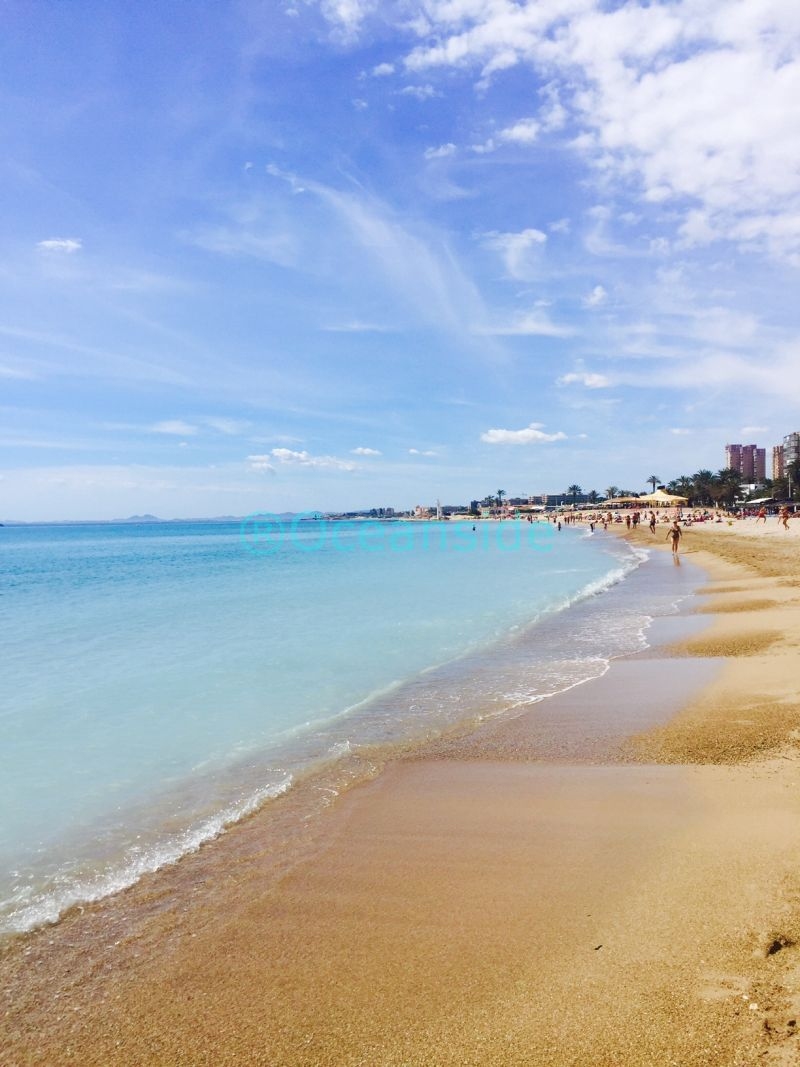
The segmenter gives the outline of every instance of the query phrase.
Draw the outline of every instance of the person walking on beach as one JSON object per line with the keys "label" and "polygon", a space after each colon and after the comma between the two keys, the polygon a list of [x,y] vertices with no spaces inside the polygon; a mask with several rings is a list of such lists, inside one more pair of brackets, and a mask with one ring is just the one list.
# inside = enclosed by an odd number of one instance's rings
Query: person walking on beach
{"label": "person walking on beach", "polygon": [[655,512],[651,510],[650,514],[649,523],[649,528],[652,535],[655,535],[656,529],[656,519]]}
{"label": "person walking on beach", "polygon": [[763,506],[759,509],[756,520],[756,524],[762,520],[766,526],[766,508]]}
{"label": "person walking on beach", "polygon": [[780,510],[778,518],[780,525],[782,525],[784,529],[788,531],[789,511],[788,506],[784,505]]}
{"label": "person walking on beach", "polygon": [[677,519],[673,521],[667,535],[667,539],[671,539],[672,551],[673,555],[678,555],[679,545],[682,533]]}

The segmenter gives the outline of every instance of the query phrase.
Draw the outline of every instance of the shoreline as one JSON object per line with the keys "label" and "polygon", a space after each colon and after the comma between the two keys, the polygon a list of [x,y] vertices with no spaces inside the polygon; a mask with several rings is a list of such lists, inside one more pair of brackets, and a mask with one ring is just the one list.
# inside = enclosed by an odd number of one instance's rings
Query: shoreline
{"label": "shoreline", "polygon": [[[70,878],[52,878],[13,912],[5,906],[14,895],[5,884],[0,933],[0,952],[6,939],[58,921],[71,907],[88,905],[135,886],[141,878],[158,872],[210,843],[285,792],[313,789],[326,806],[335,794],[373,776],[385,762],[426,745],[432,737],[469,730],[485,720],[514,714],[515,706],[548,698],[597,674],[599,659],[606,661],[634,648],[637,639],[632,629],[622,641],[584,641],[575,662],[562,662],[559,638],[554,638],[553,627],[564,629],[563,618],[585,631],[590,627],[584,615],[599,591],[619,600],[618,588],[641,566],[641,553],[614,540],[603,550],[609,569],[604,575],[499,636],[373,692],[343,712],[338,712],[272,747],[241,758],[222,769],[213,766],[206,777],[196,775],[140,801],[126,813],[127,826],[136,826],[135,838],[113,814],[84,832],[57,842],[58,858],[49,866],[70,871]],[[195,812],[193,822],[174,813]],[[581,538],[577,529],[566,537]]]}
{"label": "shoreline", "polygon": [[[682,690],[667,726],[644,722],[628,751],[611,758],[608,746],[581,764],[573,749],[535,763],[518,735],[535,725],[543,704],[492,731],[496,748],[471,736],[472,753],[429,749],[392,764],[368,782],[344,793],[310,829],[290,868],[259,834],[257,817],[242,824],[238,847],[209,882],[208,849],[189,859],[171,889],[153,875],[139,893],[148,921],[132,930],[119,903],[92,906],[29,939],[0,964],[12,1000],[3,1024],[15,1064],[60,1062],[68,1046],[81,1063],[391,1064],[410,1063],[650,1063],[749,1063],[763,1051],[775,1058],[793,1052],[794,941],[800,940],[797,797],[791,667],[800,639],[800,575],[795,561],[795,586],[743,569],[744,562],[693,548],[712,539],[689,530],[682,548],[709,572],[710,629],[630,669],[637,657],[615,661],[604,677],[606,710],[616,702],[648,710],[647,675],[666,690],[669,670],[695,670],[714,648],[729,657],[693,700]],[[713,718],[719,706],[745,707],[756,669],[760,703],[720,723]],[[562,712],[587,706],[597,679],[563,695]],[[711,740],[730,733],[730,719],[742,718],[733,750],[723,759]],[[172,892],[185,893],[185,922],[170,913]],[[586,742],[587,717],[572,720],[579,743]],[[58,989],[63,1009],[43,999]],[[771,680],[766,698],[759,674],[766,669]],[[752,636],[779,634],[754,648]]]}

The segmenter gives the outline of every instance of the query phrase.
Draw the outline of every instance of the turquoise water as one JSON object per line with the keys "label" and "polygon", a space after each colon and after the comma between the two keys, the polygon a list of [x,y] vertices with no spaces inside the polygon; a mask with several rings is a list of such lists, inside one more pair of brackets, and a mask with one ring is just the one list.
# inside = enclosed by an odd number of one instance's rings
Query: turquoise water
{"label": "turquoise water", "polygon": [[8,527],[0,530],[2,559],[0,613],[4,673],[0,711],[0,932],[26,929],[54,918],[72,902],[96,898],[191,850],[261,802],[291,787],[301,771],[365,744],[434,736],[447,726],[537,700],[604,671],[611,656],[641,648],[647,615],[632,606],[592,619],[604,592],[636,569],[644,558],[616,539],[547,524],[365,523],[275,523],[264,519],[246,525],[213,523]]}

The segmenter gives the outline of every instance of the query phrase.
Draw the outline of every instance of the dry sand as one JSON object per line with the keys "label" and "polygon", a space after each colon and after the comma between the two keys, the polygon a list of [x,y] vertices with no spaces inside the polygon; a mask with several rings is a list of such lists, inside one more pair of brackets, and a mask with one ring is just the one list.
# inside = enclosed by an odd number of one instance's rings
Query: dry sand
{"label": "dry sand", "polygon": [[[0,1038],[3,1064],[358,1065],[735,1065],[800,1063],[795,1034],[800,1022],[800,710],[796,682],[800,636],[800,538],[741,529],[696,527],[686,531],[681,554],[701,562],[709,576],[710,629],[648,664],[655,684],[703,662],[682,656],[726,656],[722,670],[680,714],[627,740],[596,735],[588,749],[573,738],[562,751],[537,748],[539,710],[482,738],[395,763],[333,804],[283,863],[258,816],[210,848],[120,896],[13,945],[0,965],[6,997]],[[579,687],[561,710],[592,699],[622,704],[646,702],[647,660],[614,665],[600,685]]]}

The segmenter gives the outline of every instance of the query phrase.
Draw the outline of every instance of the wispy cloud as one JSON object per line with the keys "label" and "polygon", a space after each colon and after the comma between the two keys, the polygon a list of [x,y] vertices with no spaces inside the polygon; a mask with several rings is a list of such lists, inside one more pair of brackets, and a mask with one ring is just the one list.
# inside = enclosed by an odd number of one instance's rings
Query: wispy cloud
{"label": "wispy cloud", "polygon": [[765,426],[744,426],[739,431],[742,436],[754,436],[760,434],[765,434],[769,432],[769,427]]}
{"label": "wispy cloud", "polygon": [[502,232],[493,231],[483,235],[483,241],[486,247],[499,253],[502,258],[508,276],[513,279],[527,281],[535,280],[542,272],[542,251],[547,241],[547,235],[537,228],[527,228],[518,232]]}
{"label": "wispy cloud", "polygon": [[275,473],[275,465],[271,463],[269,454],[252,454],[247,457],[248,464],[251,470],[261,473]]}
{"label": "wispy cloud", "polygon": [[176,420],[166,420],[155,423],[148,427],[148,431],[152,433],[184,437],[197,435],[198,431],[197,427],[182,420],[174,419]]}
{"label": "wispy cloud", "polygon": [[272,449],[269,455],[280,465],[292,467],[338,470],[343,471],[352,471],[356,469],[356,464],[336,457],[327,455],[317,456],[312,455],[306,451],[297,451],[282,447]]}
{"label": "wispy cloud", "polygon": [[351,450],[351,454],[362,456],[381,456],[382,452],[373,448],[360,446]]}
{"label": "wispy cloud", "polygon": [[238,436],[246,433],[252,424],[247,420],[216,416],[205,416],[201,419],[205,425],[222,434],[229,436]]}
{"label": "wispy cloud", "polygon": [[519,314],[514,317],[510,321],[483,328],[481,332],[502,336],[539,336],[564,339],[575,335],[575,328],[553,322],[543,310],[536,309],[533,311]]}
{"label": "wispy cloud", "polygon": [[590,389],[600,389],[609,387],[610,383],[610,379],[606,376],[598,373],[582,372],[570,372],[558,378],[556,384],[560,386],[565,386],[573,384],[578,384]]}
{"label": "wispy cloud", "polygon": [[200,228],[185,234],[185,240],[205,250],[227,256],[251,257],[276,263],[281,266],[294,266],[298,261],[298,251],[292,234],[286,231],[270,232],[266,225],[260,222],[255,222],[249,226],[223,226]]}
{"label": "wispy cloud", "polygon": [[424,85],[411,85],[399,90],[399,95],[411,97],[420,101],[425,101],[441,95],[432,85],[426,84]]}
{"label": "wispy cloud", "polygon": [[[167,364],[83,343],[69,336],[23,327],[0,326],[0,335],[31,346],[37,353],[43,348],[55,350],[52,360],[45,361],[37,356],[35,364],[39,376],[51,375],[101,378],[105,379],[146,380],[190,386],[191,379]],[[57,353],[85,356],[86,360],[58,358]]]}
{"label": "wispy cloud", "polygon": [[353,320],[349,322],[336,324],[329,324],[322,327],[323,331],[335,333],[380,333],[389,332],[389,328],[380,324],[360,321],[361,320]]}
{"label": "wispy cloud", "polygon": [[369,262],[373,270],[379,272],[390,285],[395,299],[401,301],[434,327],[467,336],[473,322],[484,317],[483,301],[479,290],[462,268],[444,238],[429,228],[425,235],[416,232],[384,203],[362,191],[346,192],[316,181],[300,181],[296,176],[272,168],[271,173],[294,187],[299,184],[331,209]]}

